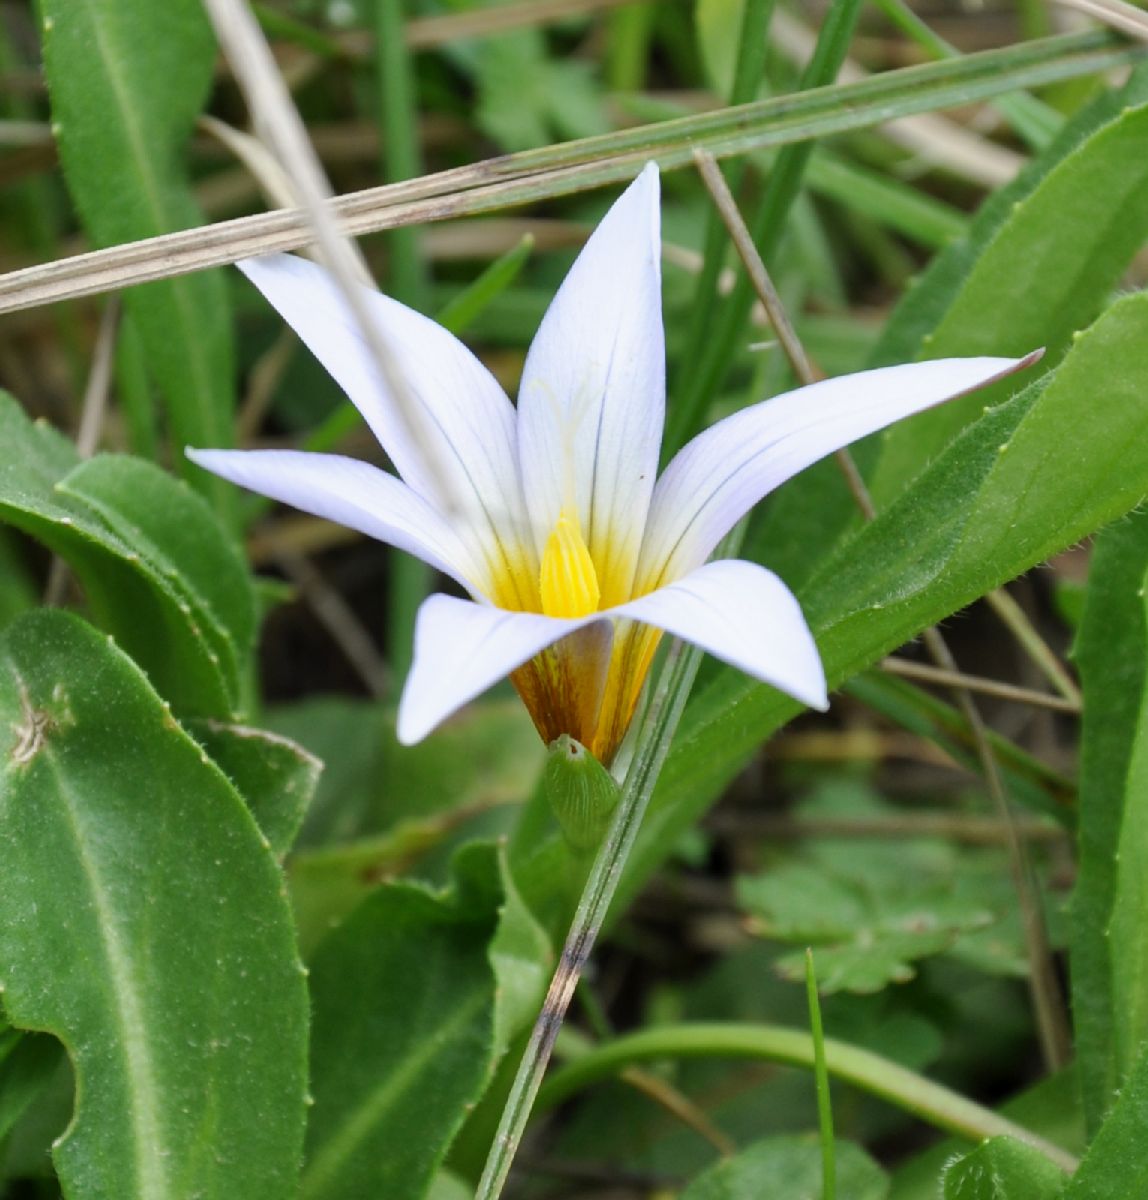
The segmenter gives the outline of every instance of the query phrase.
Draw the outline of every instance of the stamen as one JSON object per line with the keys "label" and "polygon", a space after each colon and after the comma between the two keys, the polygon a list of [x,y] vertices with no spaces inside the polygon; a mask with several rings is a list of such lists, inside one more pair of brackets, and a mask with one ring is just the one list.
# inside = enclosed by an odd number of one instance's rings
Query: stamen
{"label": "stamen", "polygon": [[540,591],[542,610],[545,615],[564,618],[582,617],[597,611],[600,599],[598,578],[589,550],[582,535],[577,513],[570,509],[563,508],[547,540],[542,558],[540,574]]}

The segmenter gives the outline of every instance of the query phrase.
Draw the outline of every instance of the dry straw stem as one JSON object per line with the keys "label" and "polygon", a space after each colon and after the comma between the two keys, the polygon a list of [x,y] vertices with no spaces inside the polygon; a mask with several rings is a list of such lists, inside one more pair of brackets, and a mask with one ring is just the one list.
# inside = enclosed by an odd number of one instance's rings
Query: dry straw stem
{"label": "dry straw stem", "polygon": [[[1024,165],[1025,158],[1015,151],[995,143],[950,119],[932,114],[899,117],[883,124],[882,131],[890,140],[915,156],[923,164],[941,167],[990,189],[999,187],[1010,181]],[[778,10],[771,27],[771,36],[784,53],[804,64],[811,57],[817,35],[785,10]],[[852,83],[868,78],[870,73],[850,58],[846,58],[837,75],[841,83]]]}
{"label": "dry straw stem", "polygon": [[[352,193],[320,205],[349,237],[405,225],[480,214],[632,179],[644,163],[652,159],[668,170],[691,164],[694,147],[703,147],[719,158],[879,124],[892,117],[981,100],[1001,93],[1108,70],[1144,56],[1109,33],[1095,30],[893,71],[854,83],[827,87],[505,156],[403,182]],[[299,209],[284,209],[148,239],[0,275],[0,313],[108,291],[278,251],[297,249],[316,239],[307,215]],[[221,0],[212,0],[213,6],[234,7]]]}
{"label": "dry straw stem", "polygon": [[547,24],[639,2],[639,0],[524,0],[524,2],[504,4],[472,11],[411,19],[405,27],[405,43],[413,49],[430,49],[462,39],[490,36],[515,29]]}
{"label": "dry straw stem", "polygon": [[1019,703],[1071,714],[1078,714],[1083,710],[1080,700],[1040,692],[987,678],[949,671],[891,656],[881,663],[881,669],[891,674],[948,687],[962,687],[967,690]]}
{"label": "dry straw stem", "polygon": [[280,161],[259,138],[236,128],[207,113],[197,120],[198,127],[228,149],[244,166],[269,201],[277,207],[292,207],[296,193],[293,182]]}
{"label": "dry straw stem", "polygon": [[1061,5],[1090,16],[1114,29],[1148,43],[1148,13],[1124,0],[1055,0]]}
{"label": "dry straw stem", "polygon": [[[980,767],[1006,836],[1010,870],[1020,907],[1030,965],[1029,982],[1038,1031],[1046,1063],[1053,1070],[1066,1065],[1070,1054],[1068,1024],[1034,878],[988,737],[988,731],[971,692],[960,682],[952,684],[953,696],[971,732]],[[695,154],[700,172],[765,307],[767,312],[778,309],[777,293],[713,157],[701,152]],[[806,386],[818,378],[786,315],[782,310],[774,330],[798,380]],[[877,515],[866,485],[847,449],[842,449],[836,456],[858,509],[868,522]],[[950,676],[960,678],[960,671],[941,633],[934,627],[922,632],[923,641],[936,666]]]}
{"label": "dry straw stem", "polygon": [[245,0],[204,0],[224,53],[243,91],[260,138],[284,172],[278,184],[291,190],[309,231],[337,285],[414,444],[418,447],[441,495],[450,506],[457,487],[428,430],[424,412],[414,399],[382,331],[371,315],[365,289],[373,285],[364,257],[328,205],[332,190],[267,43]]}
{"label": "dry straw stem", "polygon": [[[694,156],[698,169],[730,235],[781,347],[796,376],[803,384],[812,382],[821,377],[808,358],[752,239],[714,157],[705,151],[695,150]],[[875,515],[867,490],[848,451],[840,448],[833,454],[857,504],[868,520]]]}
{"label": "dry straw stem", "polygon": [[737,1145],[711,1120],[703,1109],[682,1092],[656,1073],[639,1067],[629,1067],[621,1072],[619,1078],[662,1108],[710,1143],[719,1154],[725,1158],[737,1152]]}
{"label": "dry straw stem", "polygon": [[985,600],[1012,634],[1033,663],[1045,676],[1061,696],[1074,705],[1076,711],[1081,711],[1083,700],[1081,693],[1056,655],[1043,639],[1020,605],[1006,590],[998,588],[987,594]]}
{"label": "dry straw stem", "polygon": [[372,695],[378,697],[386,694],[390,686],[390,674],[386,663],[377,650],[371,636],[338,590],[330,585],[316,566],[303,554],[284,548],[277,554],[277,561],[343,654],[345,658]]}

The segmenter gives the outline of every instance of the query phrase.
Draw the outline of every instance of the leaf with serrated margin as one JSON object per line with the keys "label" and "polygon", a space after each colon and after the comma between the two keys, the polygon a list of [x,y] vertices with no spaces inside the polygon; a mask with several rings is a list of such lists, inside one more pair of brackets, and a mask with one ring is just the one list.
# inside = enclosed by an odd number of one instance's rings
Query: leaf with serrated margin
{"label": "leaf with serrated margin", "polygon": [[290,850],[318,784],[324,764],[291,739],[261,729],[206,719],[187,721],[188,730],[227,776],[247,804],[277,857],[281,858]]}

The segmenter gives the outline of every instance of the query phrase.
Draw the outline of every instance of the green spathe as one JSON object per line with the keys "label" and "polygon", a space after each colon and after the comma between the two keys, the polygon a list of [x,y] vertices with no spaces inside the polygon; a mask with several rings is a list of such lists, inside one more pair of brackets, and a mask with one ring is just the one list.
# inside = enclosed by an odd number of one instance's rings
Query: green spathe
{"label": "green spathe", "polygon": [[588,850],[598,845],[604,835],[617,804],[620,792],[619,786],[609,772],[585,746],[564,733],[550,744],[544,775],[544,788],[552,810],[567,840],[576,850]]}

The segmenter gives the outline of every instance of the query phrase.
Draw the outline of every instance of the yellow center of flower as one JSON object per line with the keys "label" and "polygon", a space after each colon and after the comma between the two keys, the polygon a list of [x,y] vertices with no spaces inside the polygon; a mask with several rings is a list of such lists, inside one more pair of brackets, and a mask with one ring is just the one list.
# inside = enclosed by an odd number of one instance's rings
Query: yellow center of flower
{"label": "yellow center of flower", "polygon": [[597,611],[600,598],[600,589],[596,571],[587,545],[582,535],[577,514],[569,509],[563,508],[548,538],[542,557],[539,582],[542,611],[547,616],[563,618],[579,618]]}

